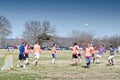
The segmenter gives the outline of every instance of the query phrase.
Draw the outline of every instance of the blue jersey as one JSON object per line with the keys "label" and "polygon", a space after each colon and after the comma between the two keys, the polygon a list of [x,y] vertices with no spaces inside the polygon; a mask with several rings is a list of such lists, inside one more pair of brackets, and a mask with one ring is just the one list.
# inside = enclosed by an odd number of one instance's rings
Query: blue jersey
{"label": "blue jersey", "polygon": [[24,45],[21,45],[19,49],[21,55],[22,54],[24,53]]}
{"label": "blue jersey", "polygon": [[114,55],[114,48],[110,48],[110,55]]}

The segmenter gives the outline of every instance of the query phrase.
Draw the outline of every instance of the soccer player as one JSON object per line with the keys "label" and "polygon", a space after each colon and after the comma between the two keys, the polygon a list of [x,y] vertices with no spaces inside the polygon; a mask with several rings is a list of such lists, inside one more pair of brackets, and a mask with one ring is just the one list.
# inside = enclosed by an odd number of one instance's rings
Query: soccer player
{"label": "soccer player", "polygon": [[93,60],[93,64],[94,62],[94,58],[95,60],[94,53],[94,48],[92,44],[88,44],[90,45],[89,49],[90,47],[90,53],[92,54],[91,57]]}
{"label": "soccer player", "polygon": [[34,46],[33,50],[35,57],[35,61],[34,59],[33,65],[36,65],[37,67],[39,59],[41,53],[40,44],[39,46],[39,41],[36,41],[35,45]]}
{"label": "soccer player", "polygon": [[79,46],[78,47],[77,42],[75,42],[76,50],[77,50],[78,62],[80,62],[81,64],[82,59]]}
{"label": "soccer player", "polygon": [[90,45],[89,43],[87,48],[84,48],[84,52],[86,61],[86,66],[87,64],[86,68],[89,68],[90,66],[92,53],[90,52],[94,49],[91,48],[91,43]]}
{"label": "soccer player", "polygon": [[52,54],[52,60],[51,64],[55,64],[56,54],[56,44],[53,44],[53,46],[51,50]]}
{"label": "soccer player", "polygon": [[74,42],[72,47],[70,47],[72,54],[73,64],[71,65],[76,65],[77,67],[78,63],[78,58],[77,53],[76,42],[75,44]]}
{"label": "soccer player", "polygon": [[120,57],[120,46],[118,46],[118,53]]}
{"label": "soccer player", "polygon": [[25,43],[25,49],[24,53],[26,61],[26,65],[29,65],[28,58],[29,60],[29,54],[30,48],[28,43]]}
{"label": "soccer player", "polygon": [[100,63],[100,60],[105,50],[103,43],[100,48],[98,50],[98,54],[97,54],[95,59],[95,63]]}
{"label": "soccer player", "polygon": [[16,66],[19,67],[19,66],[25,68],[27,67],[25,67],[25,63],[24,50],[24,41],[21,46],[20,44],[19,53],[19,60],[18,61],[19,65]]}
{"label": "soccer player", "polygon": [[114,60],[113,62],[114,54],[114,49],[112,45],[110,47],[110,56],[108,58],[108,64],[106,65],[112,65],[110,64],[114,65]]}

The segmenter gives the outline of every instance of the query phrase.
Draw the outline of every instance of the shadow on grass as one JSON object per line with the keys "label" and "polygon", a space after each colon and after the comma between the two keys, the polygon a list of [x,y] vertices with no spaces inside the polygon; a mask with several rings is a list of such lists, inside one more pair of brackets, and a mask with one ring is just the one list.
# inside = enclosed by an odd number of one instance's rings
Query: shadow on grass
{"label": "shadow on grass", "polygon": [[91,67],[85,66],[80,66],[83,68],[89,68]]}
{"label": "shadow on grass", "polygon": [[78,64],[70,64],[70,66],[78,66]]}

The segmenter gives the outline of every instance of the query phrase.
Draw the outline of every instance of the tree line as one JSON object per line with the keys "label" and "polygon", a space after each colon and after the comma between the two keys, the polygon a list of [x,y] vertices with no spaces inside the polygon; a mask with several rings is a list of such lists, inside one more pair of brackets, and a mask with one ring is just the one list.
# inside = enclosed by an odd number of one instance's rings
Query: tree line
{"label": "tree line", "polygon": [[89,43],[92,43],[94,47],[95,46],[101,46],[99,45],[104,44],[106,48],[110,46],[110,45],[114,45],[112,46],[116,47],[120,46],[120,37],[119,33],[118,35],[109,36],[111,37],[105,36],[101,38],[95,38],[96,33],[94,32],[96,31],[82,31],[78,29],[79,30],[75,30],[71,31],[71,32],[70,36],[66,38],[62,38],[58,36],[56,36],[56,27],[52,26],[50,22],[51,21],[45,20],[43,22],[31,20],[32,21],[27,21],[24,26],[24,30],[22,35],[22,39],[19,39],[19,37],[16,37],[16,39],[14,39],[14,42],[10,42],[10,43],[5,42],[5,39],[12,34],[12,27],[10,21],[4,16],[0,16],[0,45],[7,45],[11,43],[15,45],[20,45],[17,43],[20,43],[20,40],[26,41],[31,45],[33,45],[37,39],[41,44],[42,44],[46,46],[50,46],[53,43],[55,43],[62,46],[68,46],[72,45],[73,42],[77,42],[79,46],[86,46],[88,42]]}

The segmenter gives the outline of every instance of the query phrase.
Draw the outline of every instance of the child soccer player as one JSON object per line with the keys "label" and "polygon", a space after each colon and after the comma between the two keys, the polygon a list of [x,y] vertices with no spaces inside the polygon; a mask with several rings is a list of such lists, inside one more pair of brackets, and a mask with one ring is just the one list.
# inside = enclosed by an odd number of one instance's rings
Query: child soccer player
{"label": "child soccer player", "polygon": [[52,54],[52,60],[51,64],[55,64],[56,54],[56,44],[53,44],[53,46],[51,50]]}
{"label": "child soccer player", "polygon": [[113,46],[110,46],[110,56],[108,58],[108,64],[106,65],[112,65],[110,64],[114,65],[113,59],[114,57],[114,50]]}
{"label": "child soccer player", "polygon": [[105,50],[104,45],[100,45],[102,46],[98,49],[98,54],[96,56],[95,61],[96,63],[100,63],[100,58],[101,60],[102,54],[103,54]]}
{"label": "child soccer player", "polygon": [[78,47],[77,42],[75,42],[76,50],[77,50],[78,62],[81,63],[82,61],[82,59],[79,46]]}
{"label": "child soccer player", "polygon": [[89,49],[90,47],[90,53],[92,54],[91,57],[93,60],[93,64],[94,62],[94,58],[95,60],[94,53],[94,48],[92,44],[88,44],[90,45]]}
{"label": "child soccer player", "polygon": [[92,49],[89,43],[88,46],[88,47],[84,49],[84,51],[86,62],[86,66],[87,64],[86,68],[89,68],[90,66],[90,64],[92,53],[91,54]]}
{"label": "child soccer player", "polygon": [[72,53],[73,65],[76,65],[77,67],[78,63],[78,59],[77,52],[76,44],[75,42],[71,48],[70,46]]}

